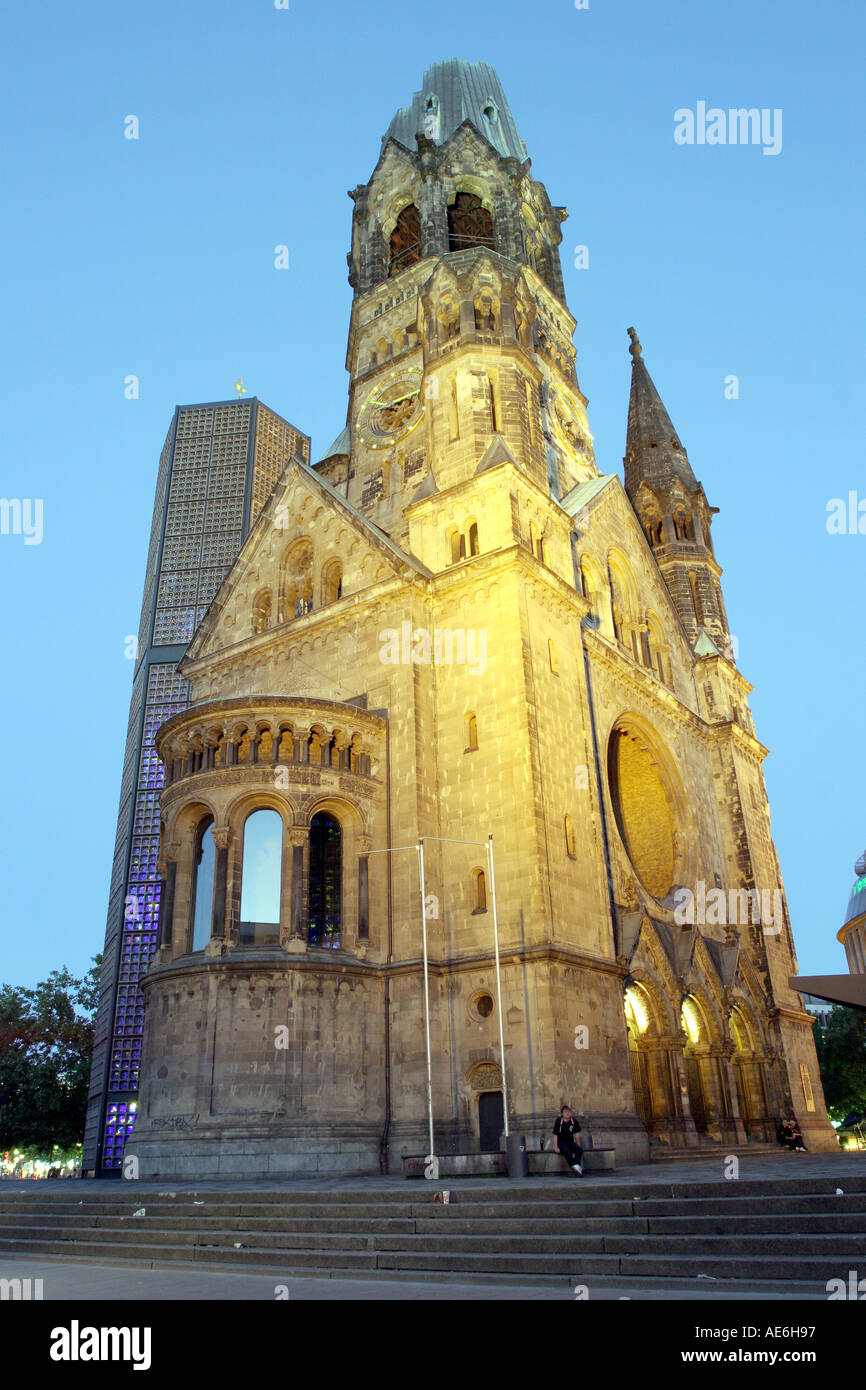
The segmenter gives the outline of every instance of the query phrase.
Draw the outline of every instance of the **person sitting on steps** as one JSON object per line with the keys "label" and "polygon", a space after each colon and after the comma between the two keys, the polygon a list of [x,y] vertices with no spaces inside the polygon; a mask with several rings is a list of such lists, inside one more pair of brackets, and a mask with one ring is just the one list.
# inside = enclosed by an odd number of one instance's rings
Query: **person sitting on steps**
{"label": "person sitting on steps", "polygon": [[781,1121],[777,1131],[777,1139],[779,1143],[788,1149],[797,1152],[807,1152],[800,1129],[795,1121]]}
{"label": "person sitting on steps", "polygon": [[561,1155],[577,1177],[583,1175],[582,1159],[583,1150],[580,1144],[580,1126],[568,1105],[563,1105],[553,1128],[553,1150]]}

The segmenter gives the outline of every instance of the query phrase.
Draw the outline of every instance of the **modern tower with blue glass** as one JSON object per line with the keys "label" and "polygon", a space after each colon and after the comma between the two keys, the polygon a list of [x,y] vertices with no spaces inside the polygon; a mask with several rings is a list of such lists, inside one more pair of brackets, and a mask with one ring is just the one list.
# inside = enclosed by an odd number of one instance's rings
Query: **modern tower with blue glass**
{"label": "modern tower with blue glass", "polygon": [[153,744],[157,728],[187,705],[188,685],[176,666],[287,461],[294,456],[309,459],[309,439],[255,398],[178,407],[171,422],[159,463],[121,786],[84,1149],[84,1172],[106,1174],[119,1172],[121,1154],[135,1119],[144,1005],[139,983],[155,951],[160,900],[159,857],[159,797],[164,774]]}

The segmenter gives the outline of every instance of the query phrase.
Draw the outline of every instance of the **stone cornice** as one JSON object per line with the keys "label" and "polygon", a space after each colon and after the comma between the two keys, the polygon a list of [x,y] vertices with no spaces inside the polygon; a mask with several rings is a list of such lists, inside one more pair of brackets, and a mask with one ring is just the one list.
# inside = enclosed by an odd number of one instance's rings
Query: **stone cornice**
{"label": "stone cornice", "polygon": [[268,712],[295,709],[316,711],[339,718],[342,723],[349,722],[365,724],[373,733],[382,734],[386,727],[386,717],[354,704],[302,695],[275,695],[235,696],[199,702],[172,716],[160,726],[157,738],[158,748],[164,739],[185,725],[205,722],[211,717],[219,717],[236,713],[254,720],[260,714],[263,718]]}
{"label": "stone cornice", "polygon": [[711,728],[696,711],[684,704],[676,694],[650,671],[635,661],[633,657],[595,630],[584,628],[591,661],[595,660],[609,672],[614,673],[618,684],[625,683],[644,700],[650,699],[657,709],[660,705],[679,725],[691,727],[700,737],[705,737]]}
{"label": "stone cornice", "polygon": [[[291,955],[279,948],[229,948],[222,956],[209,958],[203,955],[176,957],[170,962],[153,965],[141,983],[145,991],[155,983],[177,976],[180,982],[191,974],[218,971],[238,972],[242,974],[294,971],[341,977],[379,977],[416,973],[424,967],[420,956],[389,963],[360,959],[348,952],[330,953],[327,959],[305,955]],[[525,962],[529,960],[574,966],[625,980],[628,970],[624,964],[565,947],[543,944],[532,947],[500,947],[500,960],[503,965]],[[443,959],[430,957],[427,968],[433,975],[444,976],[495,963],[495,955],[492,949]]]}

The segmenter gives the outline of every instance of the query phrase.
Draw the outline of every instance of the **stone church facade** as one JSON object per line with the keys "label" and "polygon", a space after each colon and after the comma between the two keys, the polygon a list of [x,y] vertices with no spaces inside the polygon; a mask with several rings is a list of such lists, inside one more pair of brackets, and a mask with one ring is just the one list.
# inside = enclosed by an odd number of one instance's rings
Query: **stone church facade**
{"label": "stone church facade", "polygon": [[[424,838],[435,1147],[438,1154],[499,1145],[502,1074],[492,928],[497,912],[509,1126],[539,1141],[568,1101],[597,1145],[615,1144],[618,1163],[646,1160],[650,1146],[727,1146],[772,1138],[780,1115],[796,1116],[811,1149],[837,1147],[826,1117],[808,1013],[789,981],[797,969],[748,695],[751,687],[734,662],[706,498],[648,372],[634,331],[624,479],[597,471],[559,264],[562,210],[534,177],[495,71],[455,60],[431,67],[412,105],[395,116],[369,183],[353,190],[348,426],[316,466],[290,461],[182,659],[192,704],[160,728],[163,900],[158,953],[144,982],[146,1013],[139,1115],[128,1148],[143,1176],[401,1171],[401,1157],[428,1153],[419,841]],[[492,833],[495,886],[484,847]]]}

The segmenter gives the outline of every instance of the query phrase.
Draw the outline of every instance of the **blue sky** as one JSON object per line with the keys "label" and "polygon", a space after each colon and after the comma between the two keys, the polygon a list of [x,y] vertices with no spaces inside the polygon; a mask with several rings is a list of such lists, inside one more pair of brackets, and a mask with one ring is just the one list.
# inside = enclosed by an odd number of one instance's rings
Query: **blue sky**
{"label": "blue sky", "polygon": [[[726,601],[762,742],[774,829],[803,972],[845,969],[835,937],[866,834],[858,759],[864,742],[862,613],[866,535],[828,535],[827,501],[866,489],[859,404],[863,354],[863,4],[733,0],[721,8],[682,0],[590,0],[587,11],[568,3],[406,4],[253,0],[74,6],[50,1],[8,13],[2,62],[5,311],[3,496],[44,499],[43,543],[0,534],[3,649],[2,948],[0,980],[28,985],[63,963],[81,972],[102,944],[132,669],[123,642],[137,628],[158,455],[175,404],[230,397],[238,373],[250,391],[311,435],[316,458],[345,423],[350,188],[369,179],[393,111],[410,100],[428,63],[449,56],[489,60],[498,70],[538,177],[570,214],[562,246],[567,299],[577,321],[578,369],[602,471],[621,469],[629,383],[627,326],[637,326],[647,363],[712,504]],[[754,146],[677,146],[673,112],[698,104],[783,110],[782,153],[770,157]],[[290,270],[275,271],[273,248],[290,246]],[[126,375],[140,377],[140,399],[124,399]],[[124,139],[126,115],[139,116],[140,139]],[[589,247],[589,269],[574,269],[574,246]],[[727,375],[739,377],[739,399],[724,398]]]}

